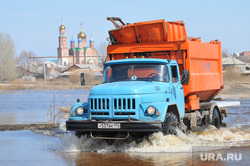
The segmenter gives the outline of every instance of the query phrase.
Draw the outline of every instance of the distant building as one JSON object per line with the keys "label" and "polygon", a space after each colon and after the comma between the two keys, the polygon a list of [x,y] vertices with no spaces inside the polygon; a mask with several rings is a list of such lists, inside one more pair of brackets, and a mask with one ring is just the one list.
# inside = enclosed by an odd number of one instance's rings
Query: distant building
{"label": "distant building", "polygon": [[45,63],[46,64],[48,68],[53,68],[57,67],[58,61],[56,60],[46,60]]}
{"label": "distant building", "polygon": [[66,66],[70,66],[76,64],[97,64],[97,51],[94,47],[94,39],[91,38],[89,41],[89,47],[87,47],[86,40],[86,35],[83,31],[82,27],[81,26],[81,30],[77,37],[78,45],[78,47],[76,47],[75,42],[76,41],[72,38],[70,42],[70,48],[67,47],[66,27],[62,23],[60,27],[59,28],[59,46],[57,49],[57,55],[58,63],[61,65]]}
{"label": "distant building", "polygon": [[249,57],[250,57],[250,51],[243,51],[245,52],[241,52],[240,55],[240,56]]}
{"label": "distant building", "polygon": [[[101,84],[102,82],[102,76],[103,76],[102,72],[102,68],[101,68],[94,64],[75,64],[71,66],[64,71],[63,72],[63,76],[66,77],[75,76],[79,77],[79,81],[81,81],[81,85],[90,84]],[[81,75],[81,79],[80,77]]]}
{"label": "distant building", "polygon": [[92,72],[101,72],[102,70],[103,69],[94,64],[75,64],[71,66],[64,71],[65,72],[70,72],[78,70],[88,70]]}
{"label": "distant building", "polygon": [[249,71],[250,71],[250,64],[246,64],[246,70]]}

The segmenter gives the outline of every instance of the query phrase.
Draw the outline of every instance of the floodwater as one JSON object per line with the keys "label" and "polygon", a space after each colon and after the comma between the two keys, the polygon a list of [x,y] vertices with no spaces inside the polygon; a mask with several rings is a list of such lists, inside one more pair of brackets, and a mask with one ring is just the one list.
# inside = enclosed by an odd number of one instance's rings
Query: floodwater
{"label": "floodwater", "polygon": [[[65,127],[63,122],[61,122],[60,128],[53,131],[31,131],[27,130],[17,131],[0,131],[0,165],[97,165],[177,165],[250,165],[250,99],[240,99],[241,106],[233,107],[228,108],[229,116],[223,120],[228,124],[228,128],[216,129],[212,126],[203,131],[186,134],[179,131],[177,136],[168,135],[164,136],[160,133],[155,133],[146,139],[140,140],[134,138],[124,141],[116,141],[110,145],[110,144],[103,140],[94,140],[83,136],[79,139],[71,132],[66,132]],[[40,91],[34,90],[32,91],[10,91],[0,94],[0,102],[1,106],[0,110],[1,124],[34,123],[46,122],[46,113],[49,106],[52,102],[55,94],[55,104],[61,106],[71,106],[79,97],[82,101],[86,101],[89,90],[52,90]]]}
{"label": "floodwater", "polygon": [[55,103],[56,107],[65,106],[71,106],[75,103],[78,97],[82,101],[87,101],[88,93],[89,95],[89,90],[31,90],[19,90],[17,91],[6,91],[0,94],[0,117],[5,117],[0,119],[0,124],[22,124],[39,123],[43,123],[49,120],[47,115],[49,108]]}

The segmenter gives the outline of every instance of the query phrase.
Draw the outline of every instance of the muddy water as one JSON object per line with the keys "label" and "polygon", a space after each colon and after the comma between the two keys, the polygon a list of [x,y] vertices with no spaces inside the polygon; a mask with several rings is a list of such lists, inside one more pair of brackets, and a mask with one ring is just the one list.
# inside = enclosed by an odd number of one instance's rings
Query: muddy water
{"label": "muddy water", "polygon": [[240,154],[244,157],[240,162],[230,161],[222,162],[224,161],[216,161],[211,164],[234,165],[249,165],[250,161],[249,157],[250,153],[250,131],[235,129],[216,129],[212,128],[201,132],[194,133],[187,135],[179,132],[177,136],[164,136],[160,133],[156,133],[152,135],[147,139],[144,139],[141,143],[119,141],[115,142],[111,145],[109,145],[104,141],[93,140],[86,137],[82,137],[79,139],[71,135],[65,135],[62,139],[58,151],[62,152],[60,156],[66,160],[73,160],[77,166],[83,164],[81,163],[99,165],[110,165],[108,164],[122,165],[125,163],[129,165],[188,165],[204,164],[200,158],[200,147],[209,147],[205,151],[227,155],[227,153]]}
{"label": "muddy water", "polygon": [[[135,138],[131,138],[126,141],[116,141],[110,145],[106,141],[89,139],[85,136],[80,138],[75,137],[73,133],[64,131],[64,122],[60,126],[60,130],[50,131],[39,131],[40,134],[25,130],[23,131],[4,131],[0,132],[0,165],[91,165],[210,165],[250,165],[250,99],[241,100],[241,106],[228,108],[229,116],[223,121],[229,124],[228,128],[216,129],[211,125],[204,131],[192,133],[186,135],[179,131],[177,136],[164,136],[160,133],[156,133],[152,135],[147,139],[139,140]],[[61,101],[68,100],[73,103],[77,97],[84,100],[87,91],[83,91],[77,95],[75,91],[66,91],[57,93],[59,104],[61,95]],[[18,113],[5,106],[5,110],[11,110],[14,115],[16,113],[20,115],[26,114],[25,110],[19,109]],[[16,116],[17,122],[27,122],[26,116]],[[36,91],[39,95],[52,95],[55,91],[52,92]],[[217,157],[210,160],[203,161],[207,156],[211,154]],[[49,97],[45,102],[49,103],[53,97]],[[34,118],[37,123],[43,119]],[[4,118],[1,110],[0,115],[1,119]],[[228,155],[234,155],[233,158],[227,158]],[[22,108],[26,108],[25,103]],[[221,160],[220,155],[224,156]],[[36,102],[40,102],[38,98]],[[16,100],[19,100],[17,96]],[[215,162],[213,159],[217,159]]]}

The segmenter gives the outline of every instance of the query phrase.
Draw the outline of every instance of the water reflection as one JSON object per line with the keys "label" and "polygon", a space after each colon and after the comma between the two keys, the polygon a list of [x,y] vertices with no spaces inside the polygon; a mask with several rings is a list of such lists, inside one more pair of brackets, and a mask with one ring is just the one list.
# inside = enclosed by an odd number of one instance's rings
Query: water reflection
{"label": "water reflection", "polygon": [[147,165],[151,166],[166,165],[191,165],[192,161],[192,154],[190,153],[136,153],[125,153],[117,152],[95,153],[84,152],[76,153],[78,152],[65,153],[61,152],[60,154],[59,152],[60,157],[64,159],[70,165],[78,165],[76,166],[85,165],[97,165],[95,166],[104,165],[102,166],[114,165],[143,166]]}
{"label": "water reflection", "polygon": [[[106,166],[112,165],[145,166],[145,165],[150,166],[163,166],[170,165],[177,166],[181,165],[185,166],[198,165],[205,165],[203,166],[212,165],[222,166],[227,165],[249,165],[249,161],[248,157],[250,154],[250,147],[232,147],[234,148],[211,151],[206,151],[202,153],[205,153],[219,155],[223,156],[223,159],[217,158],[204,161],[205,157],[201,158],[201,152],[179,153],[133,153],[111,152],[100,153],[94,152],[56,152],[60,157],[67,162],[67,165],[74,165],[78,166],[85,165],[97,166],[101,165]],[[234,158],[226,157],[233,154],[239,157]],[[243,156],[240,159],[239,155]]]}

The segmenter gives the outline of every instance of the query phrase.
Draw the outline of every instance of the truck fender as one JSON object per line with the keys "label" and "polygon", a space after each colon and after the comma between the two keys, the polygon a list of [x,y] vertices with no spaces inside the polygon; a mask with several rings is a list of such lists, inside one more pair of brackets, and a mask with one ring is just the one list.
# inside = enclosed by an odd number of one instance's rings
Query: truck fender
{"label": "truck fender", "polygon": [[187,129],[187,126],[184,124],[182,119],[181,119],[179,110],[177,105],[175,104],[170,104],[170,106],[169,104],[165,110],[167,110],[166,112],[165,119],[166,121],[167,116],[170,114],[176,115],[174,116],[177,118],[178,124],[178,128],[184,133],[186,133]]}
{"label": "truck fender", "polygon": [[167,114],[171,113],[175,115],[178,119],[179,123],[181,121],[180,117],[179,110],[176,104],[171,104],[173,105],[168,105],[167,111],[166,114],[167,112],[166,117],[167,115]]}

